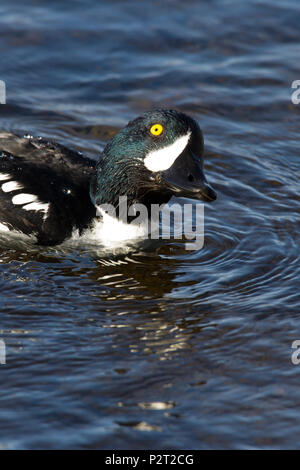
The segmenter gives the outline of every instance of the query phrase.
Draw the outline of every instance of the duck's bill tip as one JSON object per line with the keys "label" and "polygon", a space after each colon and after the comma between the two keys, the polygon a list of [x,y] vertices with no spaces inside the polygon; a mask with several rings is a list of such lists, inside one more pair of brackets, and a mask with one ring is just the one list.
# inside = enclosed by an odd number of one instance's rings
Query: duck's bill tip
{"label": "duck's bill tip", "polygon": [[205,177],[201,163],[202,157],[196,157],[192,151],[187,147],[177,159],[172,166],[161,174],[163,182],[175,196],[192,198],[209,202],[215,201],[217,197],[216,193],[208,183]]}
{"label": "duck's bill tip", "polygon": [[191,193],[190,197],[198,200],[202,200],[206,202],[212,202],[216,200],[217,199],[217,195],[215,191],[209,186],[208,185],[203,188],[199,189],[196,191]]}
{"label": "duck's bill tip", "polygon": [[172,182],[164,180],[164,182],[167,186],[174,196],[181,197],[185,197],[193,199],[200,200],[207,202],[212,202],[217,199],[217,195],[215,191],[206,183],[201,182],[201,184],[196,185],[192,185],[184,184],[186,185],[176,184],[173,180]]}

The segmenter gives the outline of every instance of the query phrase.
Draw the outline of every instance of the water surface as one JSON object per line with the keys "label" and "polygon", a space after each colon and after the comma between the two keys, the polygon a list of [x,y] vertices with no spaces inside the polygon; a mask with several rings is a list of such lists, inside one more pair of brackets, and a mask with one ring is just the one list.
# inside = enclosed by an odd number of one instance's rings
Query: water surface
{"label": "water surface", "polygon": [[299,193],[299,107],[291,102],[291,82],[300,78],[299,61],[299,26],[300,6],[298,0],[241,2],[236,0],[141,2],[101,1],[48,2],[35,0],[10,2],[3,0],[0,7],[0,79],[7,83],[7,105],[0,106],[0,129],[52,138],[95,159],[108,139],[130,119],[150,108],[163,106],[182,110],[197,119],[205,134],[207,177],[218,193],[218,201],[205,207],[205,244],[203,250],[187,251],[181,241],[164,242],[158,249],[112,256],[101,254],[87,247],[39,248],[0,239],[0,339],[5,340],[7,352],[6,365],[0,365],[0,448],[62,448],[139,449],[286,448],[299,447],[300,396],[299,391],[300,366],[291,364],[292,342],[300,338],[299,247],[300,198]]}

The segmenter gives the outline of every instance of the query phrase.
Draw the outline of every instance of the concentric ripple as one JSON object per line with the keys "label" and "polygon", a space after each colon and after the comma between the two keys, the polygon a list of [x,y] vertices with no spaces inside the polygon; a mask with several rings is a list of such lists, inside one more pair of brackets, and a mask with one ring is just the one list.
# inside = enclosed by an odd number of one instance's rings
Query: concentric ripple
{"label": "concentric ripple", "polygon": [[54,139],[95,159],[107,141],[132,118],[153,107],[177,108],[195,117],[203,129],[206,147],[205,173],[219,197],[214,203],[205,205],[205,238],[202,250],[185,250],[185,240],[174,240],[111,252],[90,244],[71,243],[51,248],[38,248],[33,241],[0,234],[0,340],[6,344],[6,364],[0,364],[0,448],[100,448],[104,449],[261,448],[297,448],[299,427],[299,367],[291,361],[293,341],[300,340],[300,282],[299,107],[291,102],[291,82],[299,79],[299,2],[262,0],[243,2],[236,0],[141,2],[102,1],[52,2],[3,0],[0,7],[1,79],[7,83],[7,105],[0,105],[0,129]]}

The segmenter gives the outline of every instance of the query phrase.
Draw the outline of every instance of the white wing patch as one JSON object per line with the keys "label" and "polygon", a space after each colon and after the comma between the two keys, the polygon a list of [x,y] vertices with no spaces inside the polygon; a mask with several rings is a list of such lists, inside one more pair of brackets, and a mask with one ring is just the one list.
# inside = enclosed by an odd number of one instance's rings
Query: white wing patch
{"label": "white wing patch", "polygon": [[15,205],[21,205],[31,203],[37,200],[37,196],[30,194],[26,193],[22,193],[17,195],[12,198],[12,203]]}
{"label": "white wing patch", "polygon": [[180,137],[176,139],[173,143],[158,150],[151,151],[144,159],[144,163],[147,169],[154,172],[168,170],[186,147],[189,141],[190,136],[192,132],[188,132],[187,134]]}
{"label": "white wing patch", "polygon": [[11,177],[9,174],[5,173],[0,173],[0,181],[5,181],[12,178]]}
{"label": "white wing patch", "polygon": [[[41,211],[45,213],[44,220],[48,212],[50,204],[48,203],[43,203],[39,201],[37,196],[32,194],[26,193],[22,193],[16,195],[12,197],[12,203],[15,205],[24,205],[23,209],[27,211]],[[7,193],[22,189],[24,187],[19,183],[15,181],[10,181],[2,184],[1,188],[3,192]],[[5,181],[11,179],[11,175],[7,173],[0,173],[0,182]],[[0,231],[9,231],[9,229],[4,225],[0,223]]]}
{"label": "white wing patch", "polygon": [[42,211],[46,214],[47,214],[49,207],[49,203],[43,203],[36,201],[38,202],[33,202],[24,206],[23,209],[27,211],[33,210],[34,211]]}
{"label": "white wing patch", "polygon": [[49,203],[43,203],[39,201],[38,200],[37,196],[32,194],[26,193],[22,193],[17,195],[12,198],[12,203],[16,205],[23,205],[23,209],[27,211],[42,211],[45,213],[44,220],[49,210]]}
{"label": "white wing patch", "polygon": [[[39,202],[37,196],[32,194],[26,193],[22,193],[16,195],[12,197],[12,203],[15,205],[23,205],[23,209],[27,211],[40,211],[44,212],[44,221],[47,216],[50,204],[46,203]],[[1,188],[3,192],[7,193],[18,190],[23,189],[23,186],[19,183],[15,181],[10,181],[2,184]],[[0,172],[0,182],[6,181],[12,178],[10,174]],[[8,227],[0,222],[0,232],[6,232],[11,230]]]}
{"label": "white wing patch", "polygon": [[1,223],[0,224],[0,232],[5,232],[10,231],[8,227],[5,225]]}
{"label": "white wing patch", "polygon": [[10,192],[24,188],[23,187],[21,184],[15,181],[11,181],[3,184],[2,184],[1,188],[3,192],[8,193],[6,192]]}

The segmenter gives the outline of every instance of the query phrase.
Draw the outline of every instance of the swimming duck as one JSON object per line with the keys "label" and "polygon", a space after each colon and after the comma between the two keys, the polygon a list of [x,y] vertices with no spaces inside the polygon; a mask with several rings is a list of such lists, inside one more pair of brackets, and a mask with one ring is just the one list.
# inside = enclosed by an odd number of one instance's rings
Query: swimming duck
{"label": "swimming duck", "polygon": [[173,195],[208,201],[216,200],[216,193],[207,183],[203,170],[203,136],[200,128],[194,119],[178,111],[161,109],[147,112],[131,121],[110,140],[100,155],[98,163],[82,155],[59,144],[30,136],[20,137],[10,133],[0,133],[0,231],[19,231],[27,235],[35,235],[38,245],[56,245],[71,237],[75,230],[81,235],[93,225],[95,219],[102,218],[97,208],[108,203],[118,208],[119,196],[127,195],[127,204],[144,204],[147,208],[154,204],[166,204]]}

